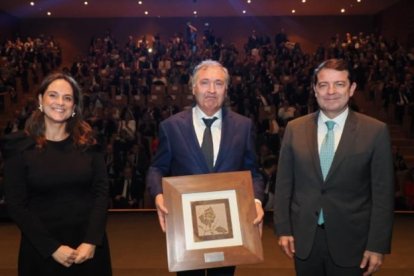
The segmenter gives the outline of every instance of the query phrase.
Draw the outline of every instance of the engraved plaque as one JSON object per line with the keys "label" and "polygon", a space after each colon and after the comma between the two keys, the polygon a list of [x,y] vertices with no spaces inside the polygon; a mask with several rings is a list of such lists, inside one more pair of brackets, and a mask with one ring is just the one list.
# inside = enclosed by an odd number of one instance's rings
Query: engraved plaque
{"label": "engraved plaque", "polygon": [[224,252],[213,252],[209,253],[205,253],[204,256],[204,260],[206,263],[217,262],[221,262],[225,260],[224,257]]}

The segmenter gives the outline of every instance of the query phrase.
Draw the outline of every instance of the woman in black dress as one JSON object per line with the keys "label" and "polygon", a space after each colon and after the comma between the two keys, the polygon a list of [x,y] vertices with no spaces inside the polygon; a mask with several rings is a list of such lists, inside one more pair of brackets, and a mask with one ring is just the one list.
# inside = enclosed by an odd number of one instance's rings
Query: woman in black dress
{"label": "woman in black dress", "polygon": [[74,78],[62,73],[55,73],[46,77],[39,88],[39,107],[28,120],[24,133],[15,133],[4,138],[2,144],[5,157],[5,186],[6,200],[10,216],[16,222],[22,233],[19,255],[18,270],[20,276],[33,275],[89,275],[107,276],[112,274],[108,242],[106,237],[105,230],[108,201],[108,183],[103,155],[98,149],[90,127],[81,117],[82,98],[80,89]]}

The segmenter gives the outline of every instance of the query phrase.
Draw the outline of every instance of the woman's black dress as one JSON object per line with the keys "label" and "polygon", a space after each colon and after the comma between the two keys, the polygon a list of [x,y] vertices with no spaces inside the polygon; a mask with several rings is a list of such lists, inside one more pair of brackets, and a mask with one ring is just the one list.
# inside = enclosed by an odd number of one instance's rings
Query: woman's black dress
{"label": "woman's black dress", "polygon": [[[22,235],[19,254],[18,270],[20,276],[33,275],[51,275],[55,276],[64,275],[97,275],[101,276],[112,275],[109,248],[105,232],[108,198],[108,184],[103,156],[95,147],[83,151],[75,147],[71,137],[59,142],[48,141],[44,149],[40,150],[36,148],[33,140],[22,133],[16,133],[2,140],[3,153],[5,157],[5,183],[6,201],[10,215],[20,229]],[[94,258],[81,264],[75,264],[67,268],[55,261],[51,255],[62,245],[67,245],[75,249],[82,243],[90,243],[96,245]]]}

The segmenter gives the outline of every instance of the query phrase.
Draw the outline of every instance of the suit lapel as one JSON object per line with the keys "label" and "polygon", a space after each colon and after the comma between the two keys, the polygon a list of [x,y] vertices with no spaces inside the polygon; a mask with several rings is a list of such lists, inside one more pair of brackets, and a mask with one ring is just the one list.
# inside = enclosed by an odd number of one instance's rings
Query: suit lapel
{"label": "suit lapel", "polygon": [[203,154],[200,147],[195,131],[193,121],[192,109],[191,109],[187,112],[183,113],[183,123],[180,127],[185,135],[186,136],[183,136],[188,138],[188,140],[184,141],[188,146],[190,151],[194,157],[197,163],[197,164],[201,169],[207,173],[209,170]]}
{"label": "suit lapel", "polygon": [[346,120],[340,141],[337,148],[331,167],[326,178],[328,181],[331,176],[339,167],[342,162],[349,152],[354,146],[356,142],[355,140],[357,135],[356,136],[357,122],[357,118],[354,113],[350,109],[348,116]]}
{"label": "suit lapel", "polygon": [[216,171],[220,166],[220,165],[223,161],[225,156],[227,156],[228,152],[231,147],[231,137],[232,137],[237,133],[235,128],[236,126],[235,125],[230,123],[232,115],[226,108],[222,108],[222,117],[221,138],[218,154],[215,165],[212,171]]}
{"label": "suit lapel", "polygon": [[312,157],[313,161],[312,163],[314,167],[314,171],[317,172],[318,176],[322,179],[323,179],[320,163],[320,161],[318,149],[318,142],[317,129],[318,127],[317,122],[319,114],[319,112],[315,112],[313,117],[311,117],[307,124],[306,129],[307,136],[308,148]]}

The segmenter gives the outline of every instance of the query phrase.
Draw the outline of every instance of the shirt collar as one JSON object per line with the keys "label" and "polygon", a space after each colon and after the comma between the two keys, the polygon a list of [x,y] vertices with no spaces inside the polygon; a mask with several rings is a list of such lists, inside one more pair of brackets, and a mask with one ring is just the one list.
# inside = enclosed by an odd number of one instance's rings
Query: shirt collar
{"label": "shirt collar", "polygon": [[324,114],[323,111],[320,111],[318,122],[318,124],[323,124],[327,121],[334,121],[336,125],[342,128],[344,125],[347,117],[349,113],[349,108],[346,108],[343,112],[334,118],[331,119]]}
{"label": "shirt collar", "polygon": [[196,105],[193,109],[193,113],[196,117],[198,123],[203,126],[205,125],[203,121],[201,120],[204,118],[210,118],[217,117],[217,120],[212,124],[216,124],[216,122],[219,122],[221,124],[222,115],[222,111],[221,107],[213,116],[208,116],[200,109],[198,105]]}

